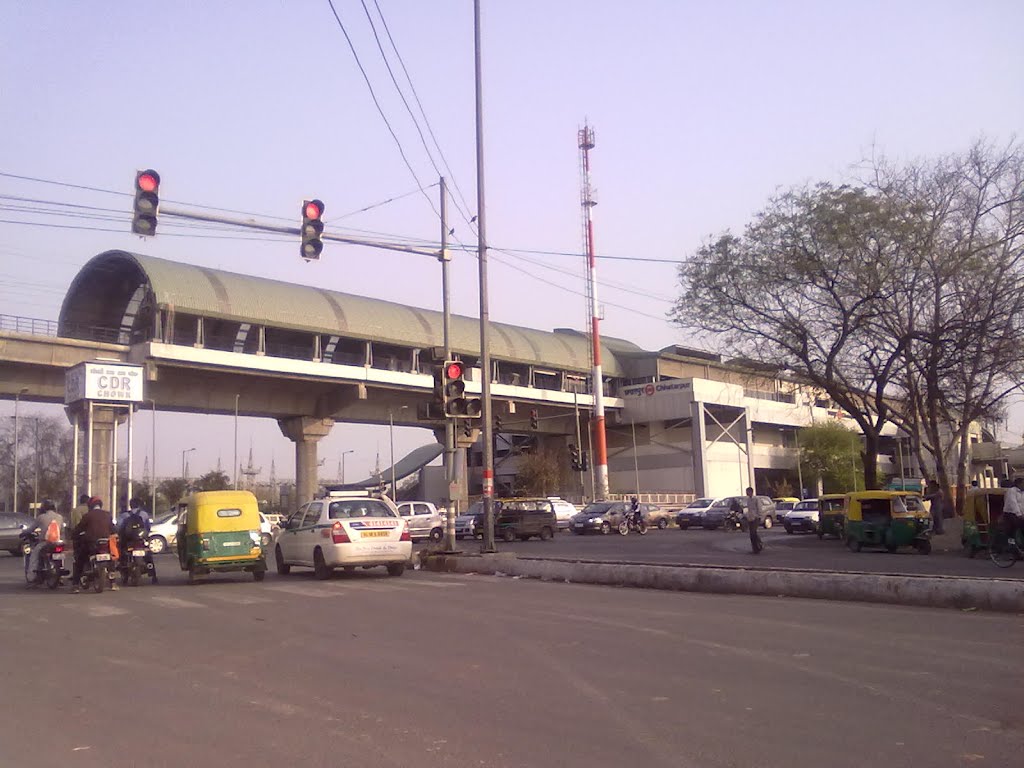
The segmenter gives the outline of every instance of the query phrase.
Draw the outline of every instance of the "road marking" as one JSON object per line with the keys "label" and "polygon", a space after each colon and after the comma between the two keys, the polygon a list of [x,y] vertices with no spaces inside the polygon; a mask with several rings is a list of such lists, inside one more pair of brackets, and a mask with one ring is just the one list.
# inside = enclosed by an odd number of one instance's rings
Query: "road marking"
{"label": "road marking", "polygon": [[106,605],[91,605],[80,602],[64,602],[63,606],[77,611],[85,613],[94,618],[103,618],[121,615],[126,615],[131,612],[127,609]]}
{"label": "road marking", "polygon": [[163,606],[173,608],[206,608],[204,604],[182,599],[169,596],[152,596],[148,599]]}
{"label": "road marking", "polygon": [[339,590],[331,590],[319,585],[313,586],[296,585],[288,585],[270,586],[265,588],[266,590],[281,593],[305,597],[321,598],[337,596],[344,593]]}
{"label": "road marking", "polygon": [[413,580],[403,580],[400,586],[410,586],[435,588],[466,587],[466,582],[440,582]]}
{"label": "road marking", "polygon": [[240,594],[222,593],[216,593],[210,592],[203,595],[204,598],[208,597],[223,602],[239,605],[252,605],[272,602],[271,598]]}

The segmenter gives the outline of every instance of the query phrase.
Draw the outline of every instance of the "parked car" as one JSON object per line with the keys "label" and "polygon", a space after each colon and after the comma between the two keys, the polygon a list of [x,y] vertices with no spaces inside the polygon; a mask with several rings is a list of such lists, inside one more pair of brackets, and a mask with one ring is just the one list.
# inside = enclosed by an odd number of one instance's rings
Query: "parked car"
{"label": "parked car", "polygon": [[643,518],[648,527],[655,527],[661,530],[665,530],[667,528],[674,517],[673,510],[668,509],[652,503],[643,503],[640,505]]}
{"label": "parked car", "polygon": [[[709,530],[721,527],[733,500],[737,500],[746,510],[746,496],[733,496],[718,500],[702,514],[702,527]],[[761,525],[767,529],[772,527],[774,522],[775,504],[768,496],[756,496],[761,519]]]}
{"label": "parked car", "polygon": [[406,522],[407,528],[413,541],[416,541],[429,538],[431,541],[438,542],[444,538],[445,517],[433,503],[421,501],[407,501],[397,504],[398,513]]}
{"label": "parked car", "polygon": [[[456,517],[455,526],[456,538],[460,540],[466,538],[477,538],[483,535],[483,527],[484,507],[482,501],[477,501],[472,503],[466,511]],[[500,509],[501,502],[497,498],[494,502],[494,512],[496,516]]]}
{"label": "parked car", "polygon": [[273,535],[276,526],[272,523],[268,517],[262,513],[259,513],[260,523],[261,546],[268,551],[273,539]]}
{"label": "parked car", "polygon": [[780,497],[772,499],[775,504],[775,522],[782,523],[785,516],[800,500],[794,497]]}
{"label": "parked car", "polygon": [[393,502],[385,496],[379,496],[360,491],[333,491],[327,496],[304,504],[287,520],[277,537],[273,551],[278,574],[287,576],[293,566],[312,567],[317,579],[329,578],[333,570],[340,567],[346,568],[385,566],[390,576],[401,576],[411,556],[413,544],[406,526]]}
{"label": "parked car", "polygon": [[160,554],[167,551],[171,547],[175,546],[180,512],[176,510],[159,516],[151,522],[149,536],[146,543],[153,554]]}
{"label": "parked car", "polygon": [[6,512],[0,514],[0,550],[5,550],[16,556],[20,556],[22,552],[22,543],[19,539],[21,532],[35,526],[35,518],[19,513]]}
{"label": "parked car", "polygon": [[698,527],[702,525],[702,518],[705,511],[721,499],[706,497],[696,499],[680,509],[675,510],[676,514],[676,521],[677,525],[681,530],[685,530],[691,527]]}
{"label": "parked car", "polygon": [[782,521],[788,535],[799,531],[803,531],[816,534],[818,527],[819,517],[818,498],[799,501],[787,514]]}
{"label": "parked car", "polygon": [[552,501],[546,498],[515,498],[501,500],[501,510],[495,517],[495,537],[510,543],[516,539],[525,540],[535,536],[544,541],[550,540],[558,530],[558,523]]}
{"label": "parked car", "polygon": [[575,505],[558,497],[548,497],[553,504],[558,524],[559,530],[567,530],[571,528],[571,520],[579,511]]}

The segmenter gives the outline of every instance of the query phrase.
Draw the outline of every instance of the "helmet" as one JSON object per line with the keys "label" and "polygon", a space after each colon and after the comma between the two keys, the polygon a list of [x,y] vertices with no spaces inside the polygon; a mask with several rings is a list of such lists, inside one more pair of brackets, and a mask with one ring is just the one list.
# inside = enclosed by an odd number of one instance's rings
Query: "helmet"
{"label": "helmet", "polygon": [[89,499],[88,504],[89,509],[102,508],[102,500],[98,497],[94,496]]}

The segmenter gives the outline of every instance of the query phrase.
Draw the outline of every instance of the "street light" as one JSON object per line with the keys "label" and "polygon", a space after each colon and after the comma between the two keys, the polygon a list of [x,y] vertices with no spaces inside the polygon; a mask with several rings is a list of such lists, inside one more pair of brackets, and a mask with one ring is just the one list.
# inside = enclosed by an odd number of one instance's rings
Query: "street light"
{"label": "street light", "polygon": [[341,452],[341,471],[340,480],[341,484],[345,483],[345,454],[355,453],[354,449],[350,449]]}
{"label": "street light", "polygon": [[194,447],[182,451],[182,477],[187,483],[186,466],[186,455],[191,452],[195,451],[197,449]]}
{"label": "street light", "polygon": [[146,399],[151,405],[152,412],[151,459],[150,479],[151,491],[151,517],[156,517],[156,485],[155,478],[156,448],[157,442],[156,431],[157,427],[156,420],[156,404],[154,399]]}
{"label": "street light", "polygon": [[238,469],[239,465],[238,458],[238,414],[240,394],[236,393],[235,397],[234,420],[234,458],[233,481],[234,489],[238,490]]}
{"label": "street light", "polygon": [[15,412],[14,416],[15,422],[14,447],[14,465],[13,512],[17,513],[18,509],[19,458],[19,450],[20,446],[19,437],[19,403],[21,395],[28,394],[28,388],[21,388],[15,397]]}
{"label": "street light", "polygon": [[[391,472],[391,497],[393,501],[396,500],[397,493],[396,480],[393,429],[394,425],[392,409],[389,406],[389,428],[390,450]],[[404,405],[399,408],[401,411],[409,407]]]}

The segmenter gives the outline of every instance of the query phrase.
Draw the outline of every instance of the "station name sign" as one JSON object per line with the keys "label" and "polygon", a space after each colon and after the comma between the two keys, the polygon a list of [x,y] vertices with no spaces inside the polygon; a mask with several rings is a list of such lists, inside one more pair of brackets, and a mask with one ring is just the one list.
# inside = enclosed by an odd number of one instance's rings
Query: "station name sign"
{"label": "station name sign", "polygon": [[686,390],[692,389],[692,381],[679,381],[677,380],[654,383],[650,383],[623,388],[622,392],[623,396],[649,396],[659,392]]}
{"label": "station name sign", "polygon": [[67,372],[65,382],[65,403],[69,404],[84,400],[115,402],[143,402],[144,379],[142,366],[115,363],[97,362],[85,362],[70,368]]}

